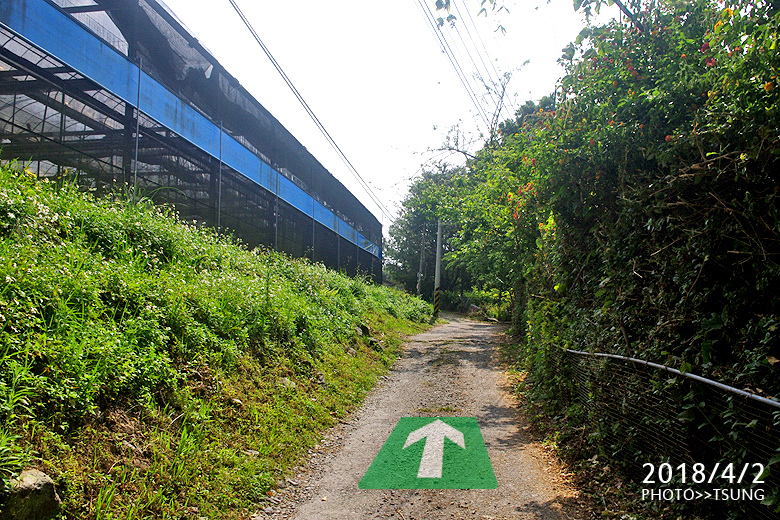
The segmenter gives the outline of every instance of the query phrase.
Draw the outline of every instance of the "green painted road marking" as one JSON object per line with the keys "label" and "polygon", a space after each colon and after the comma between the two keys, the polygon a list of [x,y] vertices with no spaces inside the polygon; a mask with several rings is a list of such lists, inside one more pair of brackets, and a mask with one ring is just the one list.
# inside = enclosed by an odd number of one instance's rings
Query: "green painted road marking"
{"label": "green painted road marking", "polygon": [[360,482],[359,489],[497,489],[497,482],[476,417],[406,417],[401,418]]}

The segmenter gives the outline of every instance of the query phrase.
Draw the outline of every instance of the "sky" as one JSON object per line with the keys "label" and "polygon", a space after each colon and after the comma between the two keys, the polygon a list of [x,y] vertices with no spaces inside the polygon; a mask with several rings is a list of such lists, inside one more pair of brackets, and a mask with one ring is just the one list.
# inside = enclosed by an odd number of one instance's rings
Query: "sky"
{"label": "sky", "polygon": [[[388,211],[384,212],[376,205],[310,118],[227,0],[162,0],[180,20],[234,77],[381,221],[386,233],[412,180],[429,161],[444,160],[454,164],[462,163],[462,156],[438,151],[454,126],[472,153],[480,148],[498,98],[490,96],[484,84],[495,84],[506,72],[511,74],[500,119],[508,119],[518,106],[552,93],[563,71],[557,63],[562,48],[574,39],[585,24],[582,16],[574,11],[570,0],[505,0],[506,10],[480,15],[480,0],[452,0],[457,30],[446,24],[442,31],[473,91],[472,97],[466,91],[423,12],[426,3],[437,18],[433,0],[400,0],[381,2],[359,0],[321,1],[235,0],[251,25],[344,154]],[[616,6],[602,12],[602,17],[618,16]]]}

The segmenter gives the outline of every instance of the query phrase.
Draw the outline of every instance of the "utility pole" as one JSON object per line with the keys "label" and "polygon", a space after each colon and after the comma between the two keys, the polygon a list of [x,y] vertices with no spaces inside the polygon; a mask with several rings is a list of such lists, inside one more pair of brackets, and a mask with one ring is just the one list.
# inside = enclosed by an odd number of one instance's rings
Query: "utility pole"
{"label": "utility pole", "polygon": [[439,218],[437,225],[436,257],[434,293],[434,311],[432,319],[432,323],[438,317],[440,308],[440,288],[442,245],[442,227],[441,218]]}
{"label": "utility pole", "polygon": [[417,275],[417,284],[416,288],[418,298],[421,294],[421,281],[423,276],[422,272],[423,268],[424,257],[425,247],[425,234],[423,231],[421,238],[421,247],[419,267]]}

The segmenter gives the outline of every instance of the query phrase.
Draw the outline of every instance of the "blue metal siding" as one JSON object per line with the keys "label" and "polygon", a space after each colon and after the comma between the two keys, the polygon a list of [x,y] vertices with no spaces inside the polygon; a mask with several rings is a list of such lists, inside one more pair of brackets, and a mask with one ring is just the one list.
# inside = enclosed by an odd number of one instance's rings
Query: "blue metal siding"
{"label": "blue metal siding", "polygon": [[291,181],[285,177],[280,177],[279,196],[282,199],[310,217],[312,217],[312,204],[313,198],[301,189]]}
{"label": "blue metal siding", "polygon": [[124,57],[86,31],[71,18],[43,0],[3,0],[4,5],[0,10],[1,22],[48,53],[73,67],[125,101],[136,105],[138,69]]}
{"label": "blue metal siding", "polygon": [[[138,67],[90,33],[74,20],[44,0],[4,0],[0,10],[0,21],[12,30],[136,108],[138,103]],[[302,212],[378,258],[381,258],[380,248],[363,237],[354,229],[289,180],[284,177],[229,135],[222,133],[221,160],[226,164]],[[220,159],[220,128],[144,72],[141,72],[140,110],[147,115],[215,158]]]}
{"label": "blue metal siding", "polygon": [[261,169],[260,182],[258,183],[271,193],[278,194],[278,185],[277,181],[280,175],[280,174],[269,165],[263,162]]}
{"label": "blue metal siding", "polygon": [[315,199],[314,204],[314,219],[319,223],[326,227],[332,231],[336,232],[336,216]]}

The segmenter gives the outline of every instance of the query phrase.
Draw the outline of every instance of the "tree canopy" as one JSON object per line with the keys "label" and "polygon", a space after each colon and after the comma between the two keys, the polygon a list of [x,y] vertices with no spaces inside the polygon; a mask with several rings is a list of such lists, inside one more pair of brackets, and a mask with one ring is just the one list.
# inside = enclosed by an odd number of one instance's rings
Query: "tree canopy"
{"label": "tree canopy", "polygon": [[[529,345],[543,353],[554,345],[632,355],[755,388],[776,396],[780,393],[778,328],[780,308],[774,287],[780,287],[780,222],[777,173],[780,153],[778,11],[773,2],[667,0],[641,7],[638,2],[625,3],[637,20],[586,26],[559,59],[565,72],[550,97],[521,107],[514,118],[501,123],[499,137],[488,142],[464,168],[427,172],[414,183],[400,220],[390,229],[396,272],[409,289],[415,285],[421,245],[426,237],[431,258],[437,217],[449,222],[445,257],[446,289],[493,288],[506,292],[517,332],[526,335]],[[585,0],[580,9],[595,9],[600,2]]]}
{"label": "tree canopy", "polygon": [[[391,233],[397,273],[408,287],[415,282],[421,244],[428,243],[424,265],[432,265],[435,219],[447,220],[444,289],[469,297],[481,305],[486,294],[498,296],[498,314],[511,315],[514,332],[520,337],[531,399],[560,417],[581,418],[572,377],[565,368],[563,349],[624,355],[691,372],[767,397],[780,396],[780,298],[776,295],[780,282],[780,107],[778,34],[780,16],[774,2],[669,0],[625,3],[632,17],[599,26],[587,25],[560,57],[564,73],[547,98],[523,105],[461,169],[438,168],[417,178]],[[728,413],[701,411],[708,396],[691,391],[674,396],[688,421],[694,408],[703,414],[690,429],[724,459],[743,460],[758,420],[743,421],[730,397]],[[620,437],[625,445],[600,447],[613,464],[653,456],[630,444],[634,426],[610,421],[596,413],[593,440]],[[761,432],[777,431],[777,416],[762,418]],[[762,503],[778,508],[780,491],[775,487]],[[669,389],[668,376],[658,375],[652,390]],[[578,7],[596,10],[601,0],[583,0]],[[780,449],[775,448],[768,465],[780,462]]]}

